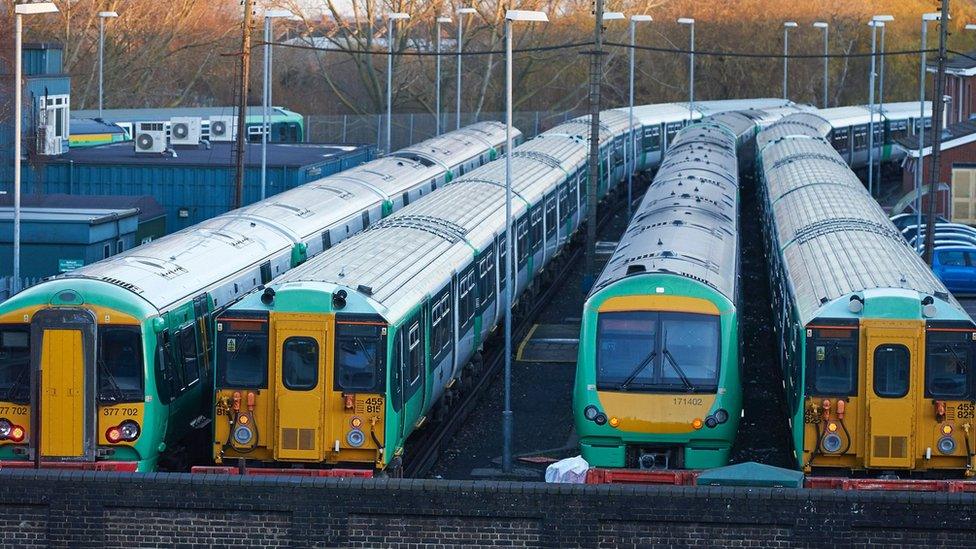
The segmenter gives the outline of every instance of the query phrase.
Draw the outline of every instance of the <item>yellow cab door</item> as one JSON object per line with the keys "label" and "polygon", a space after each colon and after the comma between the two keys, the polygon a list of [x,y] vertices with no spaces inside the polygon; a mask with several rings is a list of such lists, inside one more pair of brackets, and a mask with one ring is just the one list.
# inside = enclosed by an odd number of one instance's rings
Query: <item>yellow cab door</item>
{"label": "yellow cab door", "polygon": [[275,417],[276,439],[274,455],[276,460],[320,462],[324,459],[325,451],[322,433],[324,426],[323,412],[325,388],[328,384],[326,362],[330,355],[327,319],[326,315],[296,314],[273,314],[274,335]]}
{"label": "yellow cab door", "polygon": [[864,363],[866,367],[866,444],[867,452],[865,463],[870,469],[908,469],[914,466],[914,430],[916,415],[915,397],[921,371],[920,339],[923,327],[922,323],[909,321],[865,321],[862,326],[866,339]]}
{"label": "yellow cab door", "polygon": [[75,461],[95,460],[95,450],[94,416],[95,368],[95,317],[90,311],[79,309],[46,309],[38,312],[32,320],[33,377],[32,418],[30,449],[31,457],[36,460]]}

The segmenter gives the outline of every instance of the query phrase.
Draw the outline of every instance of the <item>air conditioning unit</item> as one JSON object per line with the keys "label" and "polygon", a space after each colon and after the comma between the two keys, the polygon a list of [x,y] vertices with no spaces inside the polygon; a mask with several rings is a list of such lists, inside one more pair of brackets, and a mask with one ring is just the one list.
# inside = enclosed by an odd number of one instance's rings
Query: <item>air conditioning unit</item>
{"label": "air conditioning unit", "polygon": [[191,145],[195,146],[199,144],[201,136],[201,119],[198,117],[172,117],[170,123],[170,141],[171,145]]}
{"label": "air conditioning unit", "polygon": [[43,125],[38,127],[37,138],[37,145],[36,149],[38,154],[43,155],[59,155],[63,153],[62,142],[61,138],[56,135],[55,127],[52,125]]}
{"label": "air conditioning unit", "polygon": [[210,141],[232,141],[236,139],[237,123],[237,116],[227,116],[221,115],[210,117],[209,132],[209,137]]}
{"label": "air conditioning unit", "polygon": [[135,153],[161,153],[165,152],[167,145],[165,126],[164,122],[141,122],[136,124],[134,140]]}

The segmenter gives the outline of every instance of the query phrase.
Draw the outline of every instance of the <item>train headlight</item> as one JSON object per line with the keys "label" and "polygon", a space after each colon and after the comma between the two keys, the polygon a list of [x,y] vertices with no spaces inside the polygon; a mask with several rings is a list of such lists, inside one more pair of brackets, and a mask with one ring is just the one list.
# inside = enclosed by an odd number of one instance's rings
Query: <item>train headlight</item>
{"label": "train headlight", "polygon": [[692,427],[696,430],[698,430],[702,428],[703,424],[702,420],[699,418],[697,418],[692,421]]}
{"label": "train headlight", "polygon": [[613,427],[618,427],[619,423],[619,419],[615,417],[611,417],[609,421],[609,424]]}
{"label": "train headlight", "polygon": [[353,428],[357,429],[361,428],[362,424],[362,419],[359,417],[353,417],[350,422],[350,424]]}
{"label": "train headlight", "polygon": [[358,447],[362,446],[365,441],[365,435],[361,430],[357,429],[353,429],[348,432],[347,437],[347,441],[349,445],[354,447]]}
{"label": "train headlight", "polygon": [[139,437],[141,430],[138,424],[134,421],[130,420],[126,420],[121,423],[118,428],[120,432],[122,439],[129,442],[134,441]]}
{"label": "train headlight", "polygon": [[953,438],[949,436],[945,436],[940,438],[937,444],[937,449],[943,454],[948,455],[953,454],[956,448],[956,444]]}
{"label": "train headlight", "polygon": [[823,437],[822,446],[825,452],[830,453],[835,453],[839,451],[842,443],[841,437],[835,433],[830,433]]}
{"label": "train headlight", "polygon": [[244,425],[239,424],[234,430],[233,435],[235,442],[241,445],[246,445],[250,443],[253,438],[253,432],[251,428]]}
{"label": "train headlight", "polygon": [[837,431],[838,427],[837,423],[833,422],[829,422],[827,426],[827,430],[832,433]]}
{"label": "train headlight", "polygon": [[713,428],[717,426],[718,422],[716,418],[712,416],[708,416],[705,420],[705,425],[709,428]]}
{"label": "train headlight", "polygon": [[11,422],[4,418],[0,420],[0,439],[5,439],[9,437],[11,433],[13,426]]}
{"label": "train headlight", "polygon": [[584,408],[583,414],[586,419],[590,421],[594,421],[599,413],[599,411],[595,405],[589,405]]}
{"label": "train headlight", "polygon": [[719,424],[723,424],[728,421],[729,417],[728,411],[720,408],[713,415]]}

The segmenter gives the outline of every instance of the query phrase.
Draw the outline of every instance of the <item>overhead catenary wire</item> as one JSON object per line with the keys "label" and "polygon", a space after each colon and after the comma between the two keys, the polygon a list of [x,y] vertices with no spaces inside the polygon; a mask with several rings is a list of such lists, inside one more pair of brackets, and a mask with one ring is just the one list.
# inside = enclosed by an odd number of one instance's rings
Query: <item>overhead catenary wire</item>
{"label": "overhead catenary wire", "polygon": [[[408,50],[390,52],[386,50],[373,50],[348,48],[336,45],[328,47],[282,42],[267,42],[272,46],[296,49],[362,55],[418,57],[441,57],[500,55],[505,54],[504,50],[469,50],[460,52],[452,51],[441,52]],[[850,58],[867,58],[872,56],[872,52],[840,53],[789,53],[791,54],[711,50],[697,50],[693,53],[697,56],[728,57],[766,59],[814,59],[833,58],[837,59]],[[513,53],[524,53],[543,52],[585,48],[595,45],[593,41],[588,41],[513,49]],[[691,54],[690,50],[678,48],[669,48],[613,42],[603,42],[604,46],[645,51],[683,55]],[[916,56],[922,53],[936,53],[938,49],[915,49],[880,52],[873,54],[879,57],[889,57],[909,55]],[[976,61],[976,57],[952,50],[947,51],[954,55]],[[254,42],[253,47],[263,46],[266,42]]]}

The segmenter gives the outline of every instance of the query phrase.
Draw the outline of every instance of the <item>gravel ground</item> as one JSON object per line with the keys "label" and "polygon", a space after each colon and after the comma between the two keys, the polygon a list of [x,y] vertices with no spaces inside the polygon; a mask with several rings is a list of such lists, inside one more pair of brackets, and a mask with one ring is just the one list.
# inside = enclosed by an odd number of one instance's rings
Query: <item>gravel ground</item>
{"label": "gravel ground", "polygon": [[[541,456],[556,459],[577,455],[578,451],[573,425],[572,402],[575,363],[539,363],[512,361],[513,452],[516,467],[523,473],[522,478],[542,479],[547,463],[535,464],[516,459],[521,456]],[[478,408],[471,413],[431,470],[431,476],[452,479],[469,479],[474,469],[499,468],[502,442],[502,417],[504,393],[503,375],[498,375],[481,398]],[[585,293],[582,289],[583,261],[579,261],[573,268],[567,281],[535,322],[547,324],[571,324],[578,327]],[[617,241],[626,227],[626,212],[618,212],[598,235],[598,240]],[[517,350],[521,341],[515,341],[512,346]]]}
{"label": "gravel ground", "polygon": [[[732,454],[732,463],[753,461],[790,468],[792,464],[781,375],[777,361],[778,344],[771,329],[771,312],[769,298],[768,267],[761,237],[742,238],[741,290],[743,379],[744,383],[744,413]],[[557,459],[578,454],[571,407],[575,364],[533,363],[513,361],[512,400],[514,416],[514,456],[540,456]],[[430,474],[436,478],[471,479],[473,470],[497,468],[500,462],[502,437],[503,377],[498,375],[458,433],[443,451]],[[583,264],[574,267],[569,280],[538,319],[538,324],[578,323],[585,294],[581,289]],[[741,235],[761,235],[762,231],[754,181],[746,174],[742,181],[740,227]],[[598,236],[600,240],[617,240],[626,227],[626,216],[619,212]],[[517,460],[516,465],[526,478],[542,478],[546,463],[535,464]]]}

